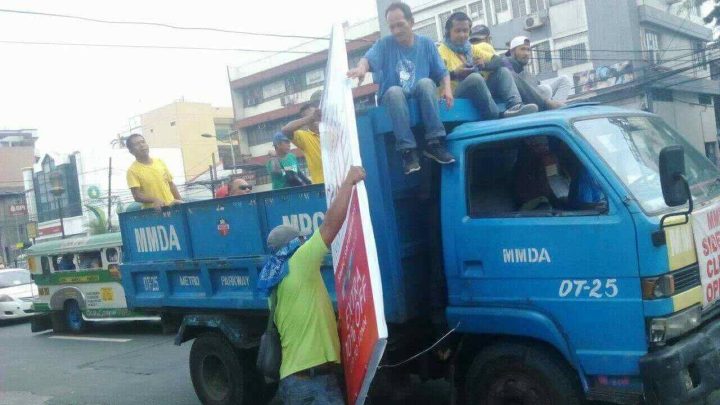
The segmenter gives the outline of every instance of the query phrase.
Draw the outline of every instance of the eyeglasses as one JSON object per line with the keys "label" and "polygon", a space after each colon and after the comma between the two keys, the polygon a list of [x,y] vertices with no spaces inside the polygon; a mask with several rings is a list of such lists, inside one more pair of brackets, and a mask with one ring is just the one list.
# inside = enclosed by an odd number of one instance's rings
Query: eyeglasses
{"label": "eyeglasses", "polygon": [[238,188],[241,190],[252,190],[252,185],[240,185]]}

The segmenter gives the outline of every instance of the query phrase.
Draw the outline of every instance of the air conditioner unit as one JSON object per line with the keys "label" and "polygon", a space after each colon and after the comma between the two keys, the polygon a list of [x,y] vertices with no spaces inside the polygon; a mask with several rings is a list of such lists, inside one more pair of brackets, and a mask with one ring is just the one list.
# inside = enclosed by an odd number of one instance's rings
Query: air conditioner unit
{"label": "air conditioner unit", "polygon": [[538,28],[543,26],[544,24],[544,20],[539,15],[535,14],[531,14],[531,15],[526,16],[524,22],[524,29],[528,31],[530,31]]}

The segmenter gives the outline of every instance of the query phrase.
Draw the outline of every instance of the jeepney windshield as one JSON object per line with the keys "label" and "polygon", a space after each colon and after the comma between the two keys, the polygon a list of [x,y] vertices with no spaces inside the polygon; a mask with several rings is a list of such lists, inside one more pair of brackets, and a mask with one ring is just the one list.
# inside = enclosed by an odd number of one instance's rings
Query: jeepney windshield
{"label": "jeepney windshield", "polygon": [[654,215],[669,208],[664,202],[659,175],[659,154],[664,147],[672,145],[684,146],[686,174],[694,201],[702,202],[720,195],[720,172],[710,161],[693,147],[681,136],[659,118],[642,116],[618,116],[612,117],[594,118],[575,122],[574,127],[595,149],[625,185],[647,214]]}

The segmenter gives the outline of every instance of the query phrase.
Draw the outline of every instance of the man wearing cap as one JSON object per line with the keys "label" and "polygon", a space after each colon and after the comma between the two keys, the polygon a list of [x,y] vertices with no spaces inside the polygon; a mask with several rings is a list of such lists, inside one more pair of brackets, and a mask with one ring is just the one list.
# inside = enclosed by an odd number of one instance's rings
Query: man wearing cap
{"label": "man wearing cap", "polygon": [[318,105],[320,96],[316,91],[311,97],[310,102],[302,106],[299,112],[300,118],[292,121],[282,127],[281,132],[294,143],[297,147],[303,151],[306,159],[311,180],[313,184],[317,184],[324,183],[324,178],[322,161],[321,146],[319,135],[319,124],[321,120],[321,111]]}
{"label": "man wearing cap", "polygon": [[344,222],[354,185],[365,179],[365,170],[360,167],[351,167],[334,200],[330,206],[319,229],[305,242],[296,229],[286,225],[281,225],[273,229],[268,236],[267,243],[272,254],[260,274],[258,285],[259,291],[271,294],[271,300],[276,300],[274,321],[280,335],[282,351],[278,397],[284,404],[317,404],[340,405],[344,404],[343,396],[336,375],[340,368],[340,344],[334,310],[326,287],[320,272],[320,268],[332,243]]}
{"label": "man wearing cap", "polygon": [[560,103],[564,103],[572,91],[573,85],[569,77],[562,75],[546,80],[541,83],[538,79],[525,69],[530,60],[531,53],[530,42],[529,38],[525,36],[517,36],[510,41],[509,49],[506,53],[506,60],[515,72],[532,84],[536,85],[539,89],[543,97]]}
{"label": "man wearing cap", "polygon": [[[494,48],[488,43],[471,44],[469,40],[472,24],[470,17],[465,12],[455,12],[446,20],[444,40],[437,48],[443,61],[450,73],[451,81],[455,96],[470,99],[486,121],[502,117],[510,117],[537,112],[538,106],[531,104],[523,104],[522,99],[514,82],[511,72],[505,67],[499,67],[492,72],[485,70],[485,63],[490,61],[495,55]],[[506,103],[506,110],[501,113],[492,96],[499,98]]]}
{"label": "man wearing cap", "polygon": [[438,102],[438,83],[440,83],[440,93],[448,109],[453,108],[454,98],[448,72],[432,39],[413,33],[414,20],[410,6],[401,2],[393,2],[386,8],[385,17],[392,35],[381,38],[368,50],[355,67],[347,72],[348,78],[357,78],[360,85],[368,72],[380,73],[382,79],[380,83],[379,96],[390,117],[396,142],[396,150],[400,152],[405,175],[420,170],[420,166],[416,140],[411,128],[408,99],[416,100],[422,120],[426,143],[423,154],[441,164],[452,164],[456,160],[447,150],[444,144],[446,132],[440,117]]}
{"label": "man wearing cap", "polygon": [[273,191],[274,190],[300,185],[297,181],[299,173],[297,157],[289,151],[291,147],[290,140],[281,132],[277,132],[273,138],[273,144],[275,152],[275,156],[270,159],[266,164],[267,170],[271,177]]}

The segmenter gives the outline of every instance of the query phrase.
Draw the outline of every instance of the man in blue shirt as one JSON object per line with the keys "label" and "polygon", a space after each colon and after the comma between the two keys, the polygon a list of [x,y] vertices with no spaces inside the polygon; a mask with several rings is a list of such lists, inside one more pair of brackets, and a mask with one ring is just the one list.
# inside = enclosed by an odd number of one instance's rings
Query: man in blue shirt
{"label": "man in blue shirt", "polygon": [[442,164],[450,164],[455,162],[454,158],[446,149],[444,145],[445,129],[440,119],[437,98],[437,83],[441,83],[441,96],[445,101],[447,108],[452,108],[454,102],[449,75],[433,41],[427,37],[415,35],[412,30],[414,20],[409,6],[401,2],[394,2],[386,9],[385,16],[392,34],[377,41],[358,63],[356,67],[347,72],[349,78],[357,78],[360,84],[367,73],[372,71],[381,75],[379,95],[391,118],[396,141],[396,149],[401,152],[405,175],[420,170],[416,141],[410,126],[408,99],[414,97],[418,102],[425,132],[426,145],[424,155]]}

